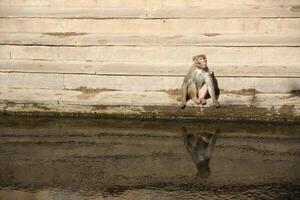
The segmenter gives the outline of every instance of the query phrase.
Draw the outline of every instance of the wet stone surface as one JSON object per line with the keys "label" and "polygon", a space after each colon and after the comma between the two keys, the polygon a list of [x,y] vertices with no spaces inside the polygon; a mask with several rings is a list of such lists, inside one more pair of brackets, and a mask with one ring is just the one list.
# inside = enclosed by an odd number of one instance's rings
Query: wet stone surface
{"label": "wet stone surface", "polygon": [[81,119],[52,118],[8,117],[1,116],[0,121],[0,200],[13,200],[17,199],[32,200],[69,200],[86,199],[91,200],[114,199],[138,200],[159,199],[165,200],[182,199],[300,199],[300,124],[243,123],[239,122],[201,121],[196,122],[184,121],[157,121]]}

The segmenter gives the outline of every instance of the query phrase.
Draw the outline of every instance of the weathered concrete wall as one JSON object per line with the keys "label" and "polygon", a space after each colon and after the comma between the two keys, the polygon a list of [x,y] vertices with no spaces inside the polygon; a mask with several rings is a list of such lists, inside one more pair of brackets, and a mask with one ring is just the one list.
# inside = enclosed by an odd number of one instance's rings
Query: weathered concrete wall
{"label": "weathered concrete wall", "polygon": [[[210,1],[206,0],[195,1],[187,0],[119,0],[115,1],[97,0],[0,0],[0,110],[7,112],[41,111],[46,112],[78,112],[121,115],[128,114],[160,116],[190,117],[207,116],[233,118],[237,116],[245,118],[257,117],[299,119],[300,111],[300,47],[300,0],[269,0],[265,1],[253,0],[239,0],[232,2],[221,0]],[[180,98],[179,91],[183,77],[191,64],[191,56],[204,53],[208,56],[210,69],[215,73],[221,90],[220,101],[223,106],[220,110],[204,113],[206,107],[199,109],[194,107],[187,111],[177,110]]]}

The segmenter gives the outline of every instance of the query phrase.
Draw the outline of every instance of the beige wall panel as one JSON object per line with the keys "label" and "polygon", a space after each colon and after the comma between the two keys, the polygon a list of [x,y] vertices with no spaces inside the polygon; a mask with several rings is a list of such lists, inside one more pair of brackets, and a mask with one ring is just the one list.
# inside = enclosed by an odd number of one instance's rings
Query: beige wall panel
{"label": "beige wall panel", "polygon": [[256,47],[231,47],[227,48],[225,47],[221,48],[215,47],[189,47],[185,46],[179,47],[168,46],[164,47],[119,47],[115,46],[101,47],[52,47],[30,46],[10,46],[12,59],[35,59],[44,60],[75,61],[98,61],[121,62],[141,62],[150,64],[165,63],[190,63],[192,56],[203,53],[205,53],[208,57],[209,62],[213,61],[215,63],[249,63],[270,64],[275,62],[283,65],[287,63],[291,64],[300,63],[300,48],[294,47],[275,47],[277,48],[267,47],[262,48]]}
{"label": "beige wall panel", "polygon": [[71,18],[90,18],[94,19],[117,18],[160,18],[164,19],[169,18],[203,18],[207,19],[220,18],[253,18],[266,17],[270,18],[287,17],[300,17],[300,12],[290,7],[284,8],[262,8],[236,9],[232,8],[224,9],[204,9],[201,7],[194,7],[190,8],[182,7],[172,7],[152,9],[148,8],[124,7],[110,8],[111,7],[103,8],[97,8],[93,7],[89,8],[82,7],[72,8],[59,7],[55,8],[51,7],[20,7],[2,6],[0,9],[0,17],[12,18],[16,17],[21,18]]}
{"label": "beige wall panel", "polygon": [[65,89],[77,89],[81,87],[94,88],[110,89],[114,90],[137,91],[145,91],[160,90],[164,90],[180,88],[183,78],[181,77],[168,77],[146,76],[102,76],[86,75],[82,76],[78,75],[65,75],[64,79],[65,83]]}
{"label": "beige wall panel", "polygon": [[0,46],[0,59],[10,59],[10,46]]}
{"label": "beige wall panel", "polygon": [[23,88],[32,89],[36,88],[45,89],[62,89],[64,88],[63,81],[63,75],[59,74],[39,74],[19,73],[0,73],[0,88]]}
{"label": "beige wall panel", "polygon": [[67,32],[90,33],[106,33],[113,34],[117,33],[152,34],[189,34],[196,33],[200,34],[219,33],[273,33],[277,34],[290,33],[295,34],[300,33],[300,21],[296,18],[265,18],[233,19],[169,19],[161,20],[157,19],[153,20],[135,19],[108,19],[104,20],[88,19],[52,19],[28,18],[26,19],[0,18],[0,32],[41,32]]}
{"label": "beige wall panel", "polygon": [[300,46],[300,34],[187,34],[183,35],[161,34],[154,35],[148,34],[97,34],[63,33],[8,33],[0,33],[0,44],[10,45],[8,44],[23,45],[68,46],[100,46],[113,45],[136,46],[138,45],[143,46],[163,46],[167,45],[180,46],[184,45],[187,46],[242,46],[293,46],[297,47]]}
{"label": "beige wall panel", "polygon": [[[64,80],[66,89],[77,89],[81,87],[94,88],[102,88],[115,90],[136,91],[160,91],[176,89],[180,89],[183,79],[182,77],[170,77],[142,76],[105,76],[83,75],[65,75]],[[224,77],[220,77],[216,80],[218,80],[219,88],[223,90],[230,91],[236,91],[246,89],[254,89],[260,92],[275,93],[287,93],[293,90],[300,90],[300,78],[252,78],[237,77],[233,78]]]}
{"label": "beige wall panel", "polygon": [[207,0],[201,1],[179,0],[145,0],[141,1],[135,0],[82,0],[0,0],[0,5],[23,6],[48,6],[50,5],[55,7],[59,6],[76,7],[76,6],[83,7],[145,7],[167,7],[171,6],[180,7],[201,7],[205,9],[226,8],[247,8],[270,7],[287,7],[292,6],[299,5],[299,1],[295,0],[269,0],[265,1],[253,0],[247,0],[246,4],[244,0],[229,1],[223,0],[217,0],[211,1]]}
{"label": "beige wall panel", "polygon": [[92,19],[99,18],[145,18],[147,13],[145,9],[137,8],[107,8],[103,9],[99,8],[62,8],[40,7],[6,7],[2,6],[4,7],[0,7],[0,17],[13,18],[34,18],[32,17],[39,18],[94,18]]}
{"label": "beige wall panel", "polygon": [[221,78],[217,78],[219,86],[219,88],[228,91],[237,91],[245,89],[254,89],[258,92],[269,93],[288,93],[292,91],[293,90],[299,90],[300,88],[300,78],[260,78],[250,77],[246,78],[242,77],[238,78],[220,77]]}
{"label": "beige wall panel", "polygon": [[269,8],[242,8],[244,7],[238,8],[217,8],[205,9],[204,11],[202,7],[193,7],[189,8],[181,7],[169,7],[165,8],[154,9],[148,12],[148,17],[151,18],[251,18],[268,17],[272,18],[285,17],[299,17],[300,13],[297,11],[298,7],[292,8],[291,7],[281,8],[273,7]]}
{"label": "beige wall panel", "polygon": [[300,89],[300,78],[291,78],[285,79],[273,78],[267,79],[261,78],[259,78],[255,80],[255,88],[258,88],[255,90],[268,93],[268,92],[272,92],[275,90],[279,92],[291,92],[292,90],[297,91],[299,91]]}
{"label": "beige wall panel", "polygon": [[112,0],[114,1],[109,0],[49,0],[52,6],[81,6],[92,7],[96,6],[101,7],[166,7],[173,6],[186,7],[184,6],[191,7],[199,6],[204,9],[213,8],[226,8],[230,7],[239,8],[257,8],[258,6],[265,7],[283,6],[284,7],[291,6],[299,4],[299,1],[295,0],[268,0],[264,1],[254,0],[247,0],[245,4],[244,0],[229,1],[225,0],[215,0],[213,1],[207,0],[159,0]]}
{"label": "beige wall panel", "polygon": [[50,4],[49,0],[0,0],[0,6],[49,6]]}
{"label": "beige wall panel", "polygon": [[[121,75],[130,75],[175,76],[184,76],[191,65],[191,62],[183,63],[169,63],[152,64],[136,63],[126,63],[122,62],[118,63],[100,62],[69,61],[62,61],[18,60],[0,60],[0,72],[14,72],[37,73],[47,73],[70,74],[76,74]],[[276,63],[268,65],[264,65],[254,64],[244,65],[217,63],[210,62],[209,69],[214,72],[215,76],[219,77],[222,76],[236,77],[243,76],[249,77],[253,76],[258,77],[300,77],[300,64],[290,65],[276,65]]]}
{"label": "beige wall panel", "polygon": [[30,88],[32,89],[24,88],[19,89],[5,88],[1,88],[2,95],[1,93],[0,97],[3,101],[4,100],[11,102],[22,103],[42,102],[52,107],[56,107],[57,104],[61,97],[64,93],[64,91],[59,89],[36,89]]}

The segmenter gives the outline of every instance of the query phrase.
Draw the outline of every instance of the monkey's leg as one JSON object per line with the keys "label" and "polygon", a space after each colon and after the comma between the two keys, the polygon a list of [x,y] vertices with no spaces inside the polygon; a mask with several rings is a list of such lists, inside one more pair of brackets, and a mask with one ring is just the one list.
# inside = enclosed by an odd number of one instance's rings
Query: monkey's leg
{"label": "monkey's leg", "polygon": [[193,82],[189,85],[188,90],[188,94],[189,98],[193,100],[196,104],[200,104],[201,103],[200,99],[197,98],[197,89],[196,84],[197,83]]}
{"label": "monkey's leg", "polygon": [[187,96],[188,85],[188,81],[184,81],[182,85],[182,101],[180,105],[180,106],[183,110],[186,106]]}
{"label": "monkey's leg", "polygon": [[213,103],[216,108],[219,108],[220,106],[220,105],[217,99],[216,98],[215,90],[213,80],[211,76],[209,74],[205,80],[206,85],[207,84],[209,94],[211,97],[213,101]]}
{"label": "monkey's leg", "polygon": [[204,85],[199,89],[198,93],[198,97],[200,100],[202,105],[206,104],[206,102],[205,97],[208,91],[208,88],[206,84],[202,84]]}

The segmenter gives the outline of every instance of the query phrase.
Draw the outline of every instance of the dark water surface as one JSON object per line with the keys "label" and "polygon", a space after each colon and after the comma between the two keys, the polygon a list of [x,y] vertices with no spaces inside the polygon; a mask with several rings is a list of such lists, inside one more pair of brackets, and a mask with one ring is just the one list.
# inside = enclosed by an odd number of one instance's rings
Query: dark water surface
{"label": "dark water surface", "polygon": [[300,125],[285,124],[213,122],[153,121],[122,120],[66,119],[17,117],[2,117],[0,119],[0,200],[79,200],[83,199],[94,200],[110,199],[115,200],[123,199],[131,200],[218,199],[300,199]]}

